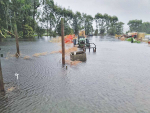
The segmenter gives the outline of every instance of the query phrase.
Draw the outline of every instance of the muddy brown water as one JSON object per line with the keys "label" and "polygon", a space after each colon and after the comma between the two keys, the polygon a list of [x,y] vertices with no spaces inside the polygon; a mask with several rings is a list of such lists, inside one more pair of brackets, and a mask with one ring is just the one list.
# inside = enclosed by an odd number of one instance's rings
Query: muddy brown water
{"label": "muddy brown water", "polygon": [[[33,54],[37,53],[57,51],[61,49],[57,43],[50,43],[48,38],[44,37],[41,39],[34,41],[19,41],[20,50],[23,55],[27,55],[31,57],[31,59],[26,60],[22,58],[17,58],[19,59],[13,57],[6,59],[5,58],[8,52],[13,55],[16,51],[15,44],[16,43],[12,40],[0,42],[0,46],[2,49],[0,52],[4,54],[4,58],[1,58],[3,75],[4,79],[6,94],[0,94],[0,113],[149,113],[150,111],[150,66],[150,47],[146,43],[136,44],[132,44],[129,42],[123,41],[119,41],[111,37],[100,37],[89,37],[90,42],[94,42],[97,46],[97,53],[86,51],[87,57],[87,61],[76,66],[69,66],[68,64],[68,69],[62,68],[61,61],[61,54],[59,53],[36,57],[32,57]],[[19,73],[19,79],[17,82],[16,78],[15,73]]]}

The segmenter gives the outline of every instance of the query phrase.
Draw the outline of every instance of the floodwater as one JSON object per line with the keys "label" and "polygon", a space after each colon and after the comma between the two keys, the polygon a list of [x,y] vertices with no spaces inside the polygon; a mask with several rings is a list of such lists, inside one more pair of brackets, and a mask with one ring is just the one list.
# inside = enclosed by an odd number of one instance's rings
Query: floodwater
{"label": "floodwater", "polygon": [[[97,46],[97,53],[86,51],[87,57],[87,61],[79,64],[75,66],[68,65],[68,69],[62,68],[61,61],[61,53],[51,54],[43,56],[35,57],[31,56],[36,53],[48,52],[57,51],[61,49],[60,45],[56,43],[50,43],[48,38],[44,38],[36,41],[21,41],[19,42],[21,54],[26,55],[31,57],[30,59],[16,58],[12,57],[5,59],[7,53],[14,54],[16,51],[15,41],[10,41],[0,42],[0,46],[2,49],[0,52],[4,54],[4,58],[1,58],[3,75],[5,86],[6,93],[0,94],[0,113],[150,113],[150,47],[145,43],[138,44],[125,41],[119,41],[116,39],[109,37],[90,37],[90,42],[94,42]],[[15,73],[19,73],[19,80],[16,79]]]}

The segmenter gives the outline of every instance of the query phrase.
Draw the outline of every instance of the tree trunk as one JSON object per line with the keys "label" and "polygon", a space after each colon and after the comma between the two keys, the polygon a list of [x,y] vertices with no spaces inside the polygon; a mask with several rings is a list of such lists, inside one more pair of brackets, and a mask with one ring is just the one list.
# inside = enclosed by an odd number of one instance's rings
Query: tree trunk
{"label": "tree trunk", "polygon": [[[47,38],[48,36],[48,19],[47,21]],[[48,11],[47,13],[47,20],[48,18]]]}
{"label": "tree trunk", "polygon": [[11,27],[10,31],[12,32],[12,26],[11,17],[10,19],[10,23]]}
{"label": "tree trunk", "polygon": [[24,28],[26,19],[24,15],[24,19],[23,28],[23,39],[25,34],[25,29]]}
{"label": "tree trunk", "polygon": [[35,7],[36,3],[35,5],[35,0],[34,1],[34,6],[33,19],[33,32],[35,29]]}
{"label": "tree trunk", "polygon": [[6,10],[5,8],[6,12],[5,16],[6,20],[6,28],[8,31],[8,17],[7,19],[8,13],[8,5],[6,5]]}
{"label": "tree trunk", "polygon": [[50,38],[52,35],[52,29],[51,18],[50,21]]}
{"label": "tree trunk", "polygon": [[47,38],[48,36],[48,19],[47,21]]}

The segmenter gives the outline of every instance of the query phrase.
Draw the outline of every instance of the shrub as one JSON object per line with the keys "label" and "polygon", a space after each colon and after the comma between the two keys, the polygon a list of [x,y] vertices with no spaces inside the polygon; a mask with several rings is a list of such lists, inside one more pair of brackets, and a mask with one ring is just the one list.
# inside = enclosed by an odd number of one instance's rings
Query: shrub
{"label": "shrub", "polygon": [[22,37],[26,39],[33,38],[34,38],[34,32],[32,27],[28,25],[24,25],[24,37]]}
{"label": "shrub", "polygon": [[21,30],[19,33],[19,39],[21,37],[22,39],[23,35],[23,32]]}
{"label": "shrub", "polygon": [[55,36],[56,38],[57,34],[54,30],[53,35],[54,38]]}
{"label": "shrub", "polygon": [[11,38],[11,35],[6,35],[7,38]]}
{"label": "shrub", "polygon": [[36,32],[38,36],[38,38],[43,36],[43,35],[45,32],[45,30],[38,26],[37,25]]}

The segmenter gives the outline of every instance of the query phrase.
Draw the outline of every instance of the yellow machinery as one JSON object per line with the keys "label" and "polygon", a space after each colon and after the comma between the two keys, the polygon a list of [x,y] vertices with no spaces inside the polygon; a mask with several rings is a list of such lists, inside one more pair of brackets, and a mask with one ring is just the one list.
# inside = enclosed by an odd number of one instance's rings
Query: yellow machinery
{"label": "yellow machinery", "polygon": [[144,39],[145,37],[145,33],[138,33],[137,38],[140,39]]}
{"label": "yellow machinery", "polygon": [[85,37],[85,30],[81,30],[80,32],[79,30],[79,36],[81,36]]}
{"label": "yellow machinery", "polygon": [[120,35],[115,34],[116,39],[117,38],[122,36]]}

